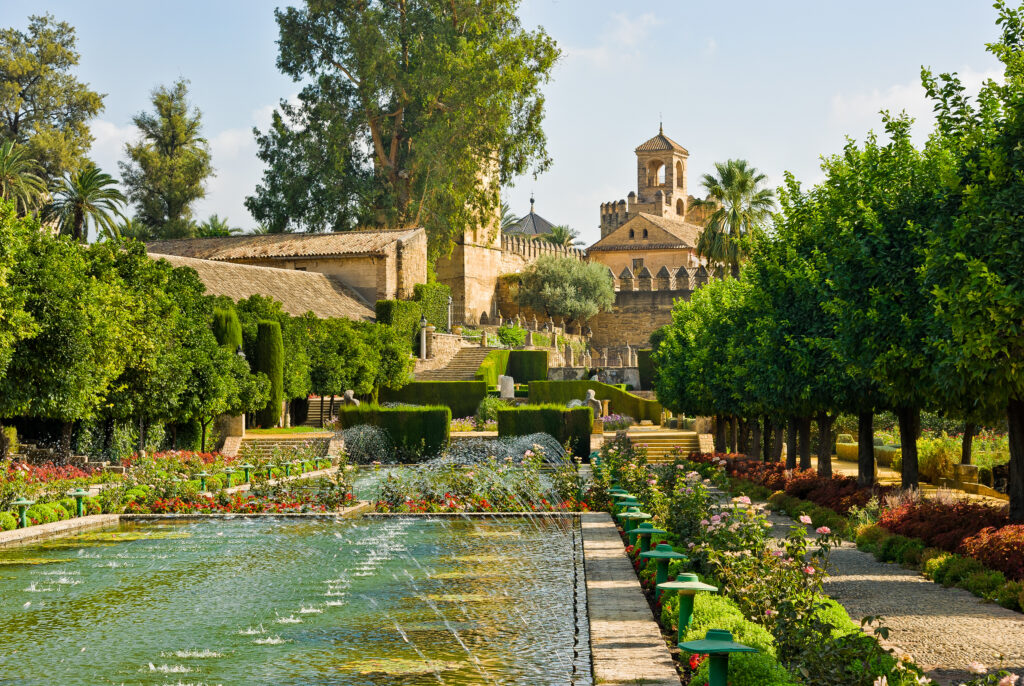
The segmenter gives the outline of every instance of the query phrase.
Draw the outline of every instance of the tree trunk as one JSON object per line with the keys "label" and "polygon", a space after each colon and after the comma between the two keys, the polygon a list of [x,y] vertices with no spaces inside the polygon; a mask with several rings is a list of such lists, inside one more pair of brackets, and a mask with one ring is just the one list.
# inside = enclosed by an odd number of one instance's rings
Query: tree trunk
{"label": "tree trunk", "polygon": [[201,421],[201,452],[206,452],[206,445],[207,427],[210,420],[205,421]]}
{"label": "tree trunk", "polygon": [[811,421],[811,417],[800,417],[798,425],[798,435],[800,462],[800,469],[812,469],[810,439]]}
{"label": "tree trunk", "polygon": [[335,395],[336,394],[332,393],[330,399],[329,412],[329,416],[328,421],[334,418]]}
{"label": "tree trunk", "polygon": [[320,428],[324,428],[324,398],[321,394],[320,399]]}
{"label": "tree trunk", "polygon": [[291,400],[284,400],[284,410],[282,414],[282,420],[284,428],[290,428],[291,424]]}
{"label": "tree trunk", "polygon": [[1008,493],[1010,501],[1009,508],[1009,518],[1012,523],[1024,523],[1024,401],[1017,399],[1011,399],[1008,405],[1007,412],[1009,431],[1009,449],[1010,455],[1009,470]]}
{"label": "tree trunk", "polygon": [[756,417],[748,422],[751,430],[751,436],[748,445],[748,454],[755,459],[759,455],[762,442],[762,431],[761,422]]}
{"label": "tree trunk", "polygon": [[861,412],[858,416],[858,486],[862,488],[872,487],[875,482],[875,467],[873,439],[873,412]]}
{"label": "tree trunk", "polygon": [[66,464],[70,461],[72,437],[73,434],[74,422],[64,422],[62,426],[62,431],[59,454],[61,463]]}
{"label": "tree trunk", "polygon": [[817,453],[818,462],[817,469],[819,476],[826,477],[831,477],[833,473],[831,456],[832,454],[832,428],[835,417],[830,415],[826,412],[819,412],[816,419],[819,430],[819,437]]}
{"label": "tree trunk", "polygon": [[5,431],[5,426],[2,420],[0,423],[0,462],[4,461],[8,457],[9,449],[9,445]]}
{"label": "tree trunk", "polygon": [[738,453],[738,422],[737,417],[731,416],[728,421],[728,440],[729,444],[728,448],[730,453]]}
{"label": "tree trunk", "polygon": [[798,451],[797,442],[797,426],[798,420],[792,417],[788,419],[786,426],[786,465],[787,469],[793,469],[797,467],[797,455]]}
{"label": "tree trunk", "polygon": [[173,449],[177,450],[178,446],[178,440],[177,436],[178,424],[172,424],[171,427],[172,439],[172,443]]}
{"label": "tree trunk", "polygon": [[773,422],[766,414],[763,418],[762,447],[762,458],[764,462],[771,462],[773,458],[772,444],[773,432]]}
{"label": "tree trunk", "polygon": [[968,465],[972,464],[972,453],[973,439],[977,430],[977,424],[970,422],[965,422],[962,439],[961,464]]}
{"label": "tree trunk", "polygon": [[775,421],[772,422],[774,431],[773,435],[772,452],[771,461],[776,462],[781,462],[783,449],[784,435],[784,423]]}
{"label": "tree trunk", "polygon": [[919,481],[918,462],[917,439],[920,433],[920,410],[916,408],[899,408],[896,413],[899,425],[901,444],[901,484],[903,489],[917,488]]}
{"label": "tree trunk", "polygon": [[726,421],[720,416],[716,415],[714,419],[715,425],[715,431],[714,448],[716,453],[724,453],[726,450]]}

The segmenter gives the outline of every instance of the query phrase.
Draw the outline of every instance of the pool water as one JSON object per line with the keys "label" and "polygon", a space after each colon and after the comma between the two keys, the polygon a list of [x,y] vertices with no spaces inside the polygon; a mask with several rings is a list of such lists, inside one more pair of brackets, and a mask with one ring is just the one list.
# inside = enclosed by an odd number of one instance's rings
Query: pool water
{"label": "pool water", "polygon": [[592,684],[585,610],[574,613],[574,591],[584,599],[578,521],[573,518],[431,518],[393,517],[367,520],[245,518],[129,525],[0,553],[0,684],[362,684]]}

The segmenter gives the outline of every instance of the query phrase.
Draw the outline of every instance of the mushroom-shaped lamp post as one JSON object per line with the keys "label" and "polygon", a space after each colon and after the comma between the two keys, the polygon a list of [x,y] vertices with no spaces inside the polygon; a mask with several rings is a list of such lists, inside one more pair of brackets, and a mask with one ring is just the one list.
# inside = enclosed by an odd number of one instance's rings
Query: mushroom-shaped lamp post
{"label": "mushroom-shaped lamp post", "polygon": [[613,508],[616,514],[624,511],[630,507],[638,507],[641,505],[640,501],[631,495],[627,495],[616,500],[613,504]]}
{"label": "mushroom-shaped lamp post", "polygon": [[27,528],[28,524],[27,516],[26,512],[28,507],[34,504],[35,501],[29,500],[23,497],[20,497],[11,503],[19,508],[19,524],[20,528]]}
{"label": "mushroom-shaped lamp post", "polygon": [[198,476],[200,480],[200,491],[205,493],[207,489],[206,486],[206,478],[211,475],[204,471],[199,473],[195,476]]}
{"label": "mushroom-shaped lamp post", "polygon": [[253,469],[255,469],[255,465],[248,463],[241,465],[244,473],[244,483],[250,483],[250,474]]}
{"label": "mushroom-shaped lamp post", "polygon": [[76,516],[80,518],[84,516],[84,504],[83,499],[91,494],[89,491],[81,488],[77,488],[67,494],[76,499]]}
{"label": "mushroom-shaped lamp post", "polygon": [[677,642],[681,642],[686,629],[691,621],[696,593],[701,591],[712,592],[717,592],[717,587],[700,582],[696,574],[690,573],[682,573],[674,581],[662,583],[657,586],[657,591],[675,590],[679,596],[678,627]]}
{"label": "mushroom-shaped lamp post", "polygon": [[226,477],[226,486],[231,488],[232,475],[237,471],[230,467],[229,467],[224,470]]}
{"label": "mushroom-shaped lamp post", "polygon": [[267,480],[270,481],[272,480],[273,469],[273,465],[269,464],[266,465],[266,470]]}
{"label": "mushroom-shaped lamp post", "polygon": [[652,550],[640,553],[640,557],[646,559],[652,559],[656,560],[656,589],[655,596],[656,598],[660,596],[659,586],[667,582],[669,561],[674,559],[683,560],[688,559],[686,555],[674,551],[671,545],[664,543],[660,543]]}
{"label": "mushroom-shaped lamp post", "polygon": [[707,632],[705,639],[697,640],[679,644],[680,649],[690,653],[709,655],[709,686],[727,686],[728,658],[731,653],[748,652],[757,652],[757,649],[733,642],[731,632],[724,630],[712,629]]}
{"label": "mushroom-shaped lamp post", "polygon": [[640,520],[650,519],[652,515],[642,512],[636,506],[631,506],[624,512],[617,515],[617,518],[623,521],[624,532],[628,534]]}
{"label": "mushroom-shaped lamp post", "polygon": [[630,544],[634,545],[639,541],[641,553],[649,550],[653,539],[653,535],[665,535],[669,532],[665,530],[657,528],[649,521],[643,521],[627,533]]}
{"label": "mushroom-shaped lamp post", "polygon": [[289,478],[292,465],[292,463],[290,462],[284,462],[285,478]]}

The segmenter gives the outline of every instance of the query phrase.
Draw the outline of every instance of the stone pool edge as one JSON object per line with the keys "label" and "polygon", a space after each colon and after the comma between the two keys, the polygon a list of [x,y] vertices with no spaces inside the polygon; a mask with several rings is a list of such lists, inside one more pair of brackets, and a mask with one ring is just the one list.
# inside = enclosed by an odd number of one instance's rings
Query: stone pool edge
{"label": "stone pool edge", "polygon": [[0,549],[32,544],[100,528],[116,527],[123,521],[195,520],[206,519],[257,518],[263,517],[286,518],[346,518],[363,514],[372,504],[368,501],[361,501],[355,505],[338,511],[330,512],[282,513],[204,513],[166,514],[108,514],[92,515],[45,524],[36,525],[21,529],[0,532]]}
{"label": "stone pool edge", "polygon": [[681,681],[672,658],[631,565],[611,516],[606,511],[581,514],[592,664],[595,685],[648,686],[680,686]]}

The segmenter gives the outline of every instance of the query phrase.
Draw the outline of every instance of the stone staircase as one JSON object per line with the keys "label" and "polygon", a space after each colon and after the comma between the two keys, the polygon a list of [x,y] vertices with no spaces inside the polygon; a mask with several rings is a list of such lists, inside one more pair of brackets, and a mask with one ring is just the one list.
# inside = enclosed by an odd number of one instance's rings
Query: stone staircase
{"label": "stone staircase", "polygon": [[318,457],[335,456],[340,447],[335,447],[332,433],[311,432],[302,434],[268,435],[247,435],[239,440],[236,454],[252,460],[270,460],[275,453],[299,451],[308,446],[312,448],[313,455]]}
{"label": "stone staircase", "polygon": [[452,359],[447,366],[439,369],[423,371],[416,374],[416,381],[472,381],[482,362],[493,349],[472,347],[470,348],[462,348]]}
{"label": "stone staircase", "polygon": [[699,449],[699,440],[697,432],[687,431],[663,430],[648,430],[633,428],[626,433],[633,445],[644,445],[647,449],[647,458],[649,462],[660,462],[673,461],[672,453],[678,448],[684,457]]}

